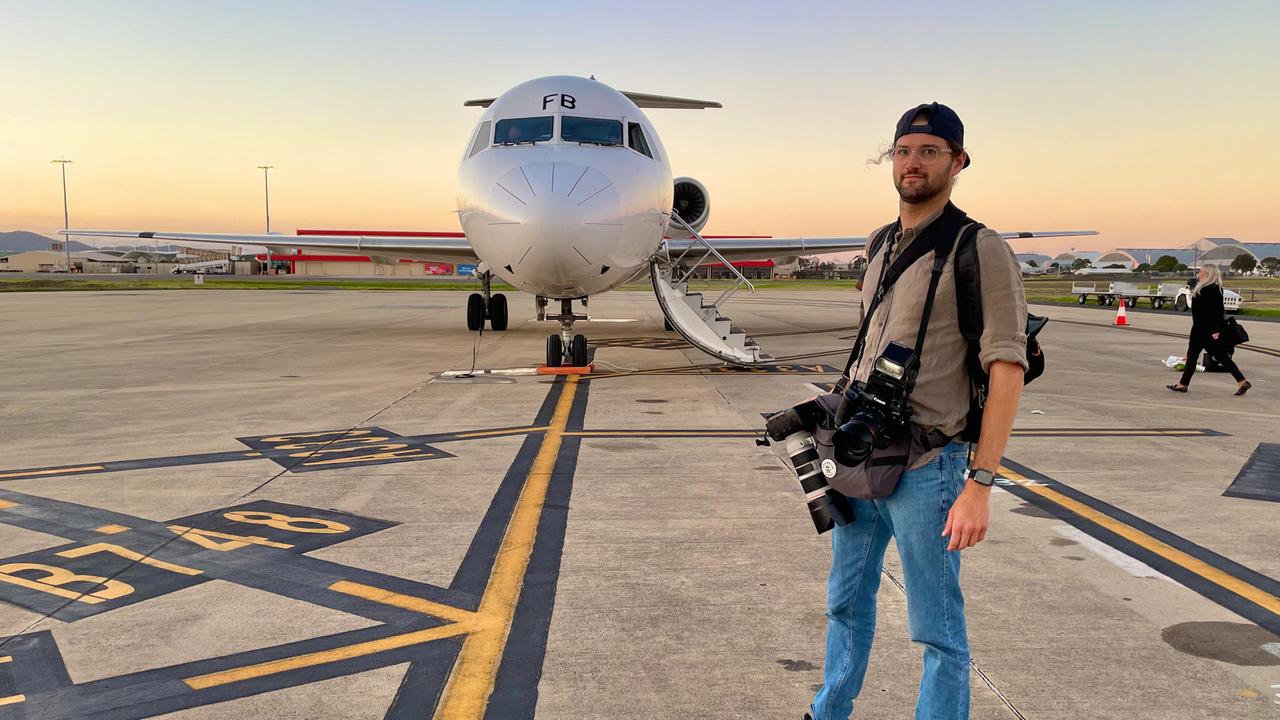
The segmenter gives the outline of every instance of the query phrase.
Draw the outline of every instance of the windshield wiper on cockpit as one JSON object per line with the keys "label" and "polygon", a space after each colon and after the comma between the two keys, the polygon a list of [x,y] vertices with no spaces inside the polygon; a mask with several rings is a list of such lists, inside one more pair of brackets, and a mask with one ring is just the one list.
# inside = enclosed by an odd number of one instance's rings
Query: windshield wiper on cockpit
{"label": "windshield wiper on cockpit", "polygon": [[581,140],[577,141],[579,145],[593,145],[607,147],[621,146],[621,142],[590,141],[592,140]]}

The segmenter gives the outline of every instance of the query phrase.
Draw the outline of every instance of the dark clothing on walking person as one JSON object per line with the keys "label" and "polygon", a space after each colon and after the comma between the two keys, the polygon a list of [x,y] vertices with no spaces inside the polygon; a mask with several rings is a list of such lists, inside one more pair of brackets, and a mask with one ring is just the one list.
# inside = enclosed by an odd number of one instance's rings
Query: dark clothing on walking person
{"label": "dark clothing on walking person", "polygon": [[1202,288],[1194,298],[1191,309],[1193,321],[1186,358],[1186,366],[1180,381],[1181,386],[1188,386],[1195,372],[1196,363],[1202,351],[1208,352],[1237,382],[1242,382],[1246,379],[1235,364],[1221,335],[1225,327],[1223,298],[1221,287],[1215,283]]}

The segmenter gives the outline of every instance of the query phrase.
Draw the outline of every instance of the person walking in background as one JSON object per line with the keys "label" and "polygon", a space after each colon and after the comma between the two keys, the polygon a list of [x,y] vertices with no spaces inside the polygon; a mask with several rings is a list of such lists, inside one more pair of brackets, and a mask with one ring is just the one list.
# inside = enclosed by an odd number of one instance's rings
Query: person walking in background
{"label": "person walking in background", "polygon": [[1176,392],[1187,392],[1201,352],[1206,351],[1239,383],[1235,396],[1243,395],[1251,388],[1251,384],[1235,364],[1222,337],[1225,324],[1220,270],[1214,265],[1206,265],[1201,268],[1197,277],[1198,281],[1192,292],[1193,299],[1191,306],[1193,321],[1186,358],[1186,366],[1179,382],[1165,387]]}

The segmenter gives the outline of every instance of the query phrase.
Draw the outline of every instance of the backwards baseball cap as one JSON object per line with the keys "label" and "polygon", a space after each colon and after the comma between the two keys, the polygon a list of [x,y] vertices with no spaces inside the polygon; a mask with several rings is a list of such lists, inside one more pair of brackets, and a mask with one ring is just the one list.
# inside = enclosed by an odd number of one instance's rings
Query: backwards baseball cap
{"label": "backwards baseball cap", "polygon": [[[894,138],[895,142],[905,134],[930,134],[953,142],[964,148],[964,126],[958,115],[948,106],[935,102],[921,105],[907,111],[898,122]],[[970,165],[971,159],[966,150],[965,168]],[[919,117],[925,120],[924,124],[913,124]]]}

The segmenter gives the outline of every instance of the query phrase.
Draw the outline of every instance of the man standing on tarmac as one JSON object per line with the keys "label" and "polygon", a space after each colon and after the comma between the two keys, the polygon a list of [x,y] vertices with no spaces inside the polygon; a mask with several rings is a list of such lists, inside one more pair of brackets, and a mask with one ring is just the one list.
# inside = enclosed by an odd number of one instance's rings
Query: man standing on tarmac
{"label": "man standing on tarmac", "polygon": [[[960,331],[953,254],[944,267],[931,312],[917,380],[908,402],[914,408],[913,423],[943,439],[905,471],[892,495],[876,500],[852,499],[856,521],[832,530],[833,554],[828,591],[828,629],[823,683],[805,720],[846,720],[863,685],[876,624],[876,600],[887,543],[895,537],[902,565],[908,603],[908,625],[912,640],[924,646],[923,670],[915,714],[917,720],[957,720],[969,717],[970,692],[969,648],[959,575],[961,550],[975,546],[987,536],[991,487],[1015,419],[1026,368],[1026,304],[1019,264],[1005,241],[994,230],[982,229],[976,237],[982,311],[979,361],[991,378],[973,462],[966,463],[970,445],[955,438],[965,427],[970,404],[970,379],[966,363],[967,344]],[[949,200],[957,175],[970,164],[959,116],[946,105],[931,103],[908,110],[897,124],[894,145],[886,154],[892,161],[893,179],[900,198],[898,223],[877,230],[891,232],[869,263],[862,292],[863,308],[870,307],[883,268],[914,241],[929,242],[928,226],[965,217]],[[869,324],[864,350],[850,378],[865,381],[874,361],[891,341],[915,346],[933,266],[931,253],[907,268],[887,291]]]}

